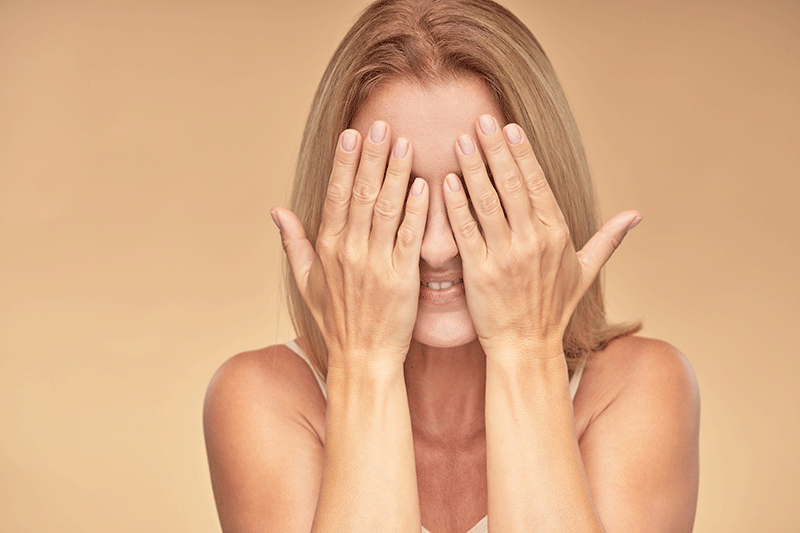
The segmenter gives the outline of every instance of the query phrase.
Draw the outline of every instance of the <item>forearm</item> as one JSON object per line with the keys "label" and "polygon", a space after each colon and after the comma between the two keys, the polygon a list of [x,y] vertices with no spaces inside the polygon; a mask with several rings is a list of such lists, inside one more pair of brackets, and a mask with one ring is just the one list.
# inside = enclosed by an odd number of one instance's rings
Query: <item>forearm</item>
{"label": "forearm", "polygon": [[566,362],[560,357],[541,359],[506,357],[493,358],[487,355],[486,415],[489,531],[508,533],[517,532],[600,532],[604,531],[593,505],[581,458],[574,426],[574,418],[568,383]]}
{"label": "forearm", "polygon": [[324,463],[319,497],[312,531],[329,533],[333,531],[366,532],[382,531],[391,532],[418,533],[421,528],[412,433],[402,365],[355,371],[351,369],[329,368],[327,380],[328,401]]}

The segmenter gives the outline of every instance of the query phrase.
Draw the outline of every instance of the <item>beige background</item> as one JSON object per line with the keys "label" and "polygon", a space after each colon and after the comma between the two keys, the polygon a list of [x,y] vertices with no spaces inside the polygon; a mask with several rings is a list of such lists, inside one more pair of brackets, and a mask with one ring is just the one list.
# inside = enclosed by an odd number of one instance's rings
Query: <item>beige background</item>
{"label": "beige background", "polygon": [[[193,2],[0,2],[0,525],[3,532],[218,532],[201,431],[201,406],[207,381],[221,362],[234,353],[288,339],[289,331],[279,292],[280,245],[267,208],[285,200],[302,127],[314,88],[332,51],[365,2],[355,0],[275,2],[219,1]],[[508,4],[536,33],[560,73],[586,140],[606,217],[624,208],[640,208],[646,218],[612,260],[606,274],[610,313],[617,319],[644,319],[644,334],[669,340],[689,355],[702,390],[701,483],[695,532],[800,532],[800,448],[798,375],[800,235],[797,207],[800,160],[800,5],[796,1],[508,0]]]}

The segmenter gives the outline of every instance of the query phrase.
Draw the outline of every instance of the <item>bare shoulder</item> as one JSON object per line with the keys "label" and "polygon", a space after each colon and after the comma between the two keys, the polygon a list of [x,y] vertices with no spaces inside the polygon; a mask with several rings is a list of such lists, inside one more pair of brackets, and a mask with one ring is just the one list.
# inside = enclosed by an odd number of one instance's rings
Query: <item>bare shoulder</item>
{"label": "bare shoulder", "polygon": [[575,401],[576,422],[583,461],[596,506],[608,531],[691,531],[696,507],[699,465],[699,423],[700,409],[699,390],[694,372],[686,357],[675,347],[663,341],[638,337],[626,337],[614,341],[604,350],[593,355],[588,362]]}
{"label": "bare shoulder", "polygon": [[614,340],[603,350],[592,354],[586,365],[575,403],[580,403],[586,417],[584,428],[613,402],[658,398],[669,403],[680,400],[695,404],[699,408],[699,389],[694,372],[686,356],[669,343],[659,340],[635,336],[629,336]]}
{"label": "bare shoulder", "polygon": [[316,427],[320,421],[316,415],[322,413],[324,419],[325,401],[310,367],[286,345],[280,344],[238,354],[223,363],[211,379],[206,394],[205,411],[212,410],[216,406],[244,401],[250,406],[271,404],[271,408],[282,407],[288,410],[297,410],[309,418],[315,432],[320,428]]}
{"label": "bare shoulder", "polygon": [[223,531],[247,531],[262,527],[272,530],[291,531],[308,531],[314,512],[322,466],[325,401],[309,366],[286,346],[278,345],[236,355],[223,363],[212,378],[207,389],[203,414],[205,438],[213,489]]}

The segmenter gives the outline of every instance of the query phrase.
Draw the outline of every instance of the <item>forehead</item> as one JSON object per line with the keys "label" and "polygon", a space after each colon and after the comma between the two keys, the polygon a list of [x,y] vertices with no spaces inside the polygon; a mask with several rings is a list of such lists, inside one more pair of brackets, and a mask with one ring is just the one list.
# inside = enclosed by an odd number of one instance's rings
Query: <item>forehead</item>
{"label": "forehead", "polygon": [[428,86],[402,79],[392,79],[379,84],[370,95],[355,118],[351,127],[358,130],[365,138],[371,125],[376,120],[387,121],[391,130],[392,142],[399,137],[407,138],[415,148],[414,171],[426,178],[426,168],[432,165],[447,166],[446,170],[430,168],[430,172],[458,172],[458,166],[455,158],[454,145],[457,138],[466,132],[475,137],[475,121],[483,114],[491,114],[503,124],[499,107],[488,88],[478,77],[464,76],[454,80]]}

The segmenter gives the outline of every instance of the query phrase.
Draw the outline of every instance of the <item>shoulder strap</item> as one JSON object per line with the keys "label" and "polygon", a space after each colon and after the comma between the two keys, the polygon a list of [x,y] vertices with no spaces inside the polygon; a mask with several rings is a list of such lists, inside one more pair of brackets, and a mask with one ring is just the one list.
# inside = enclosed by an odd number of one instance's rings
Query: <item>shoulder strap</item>
{"label": "shoulder strap", "polygon": [[[327,401],[326,385],[323,377],[311,363],[303,349],[293,340],[292,340],[285,343],[285,345],[298,355],[310,368],[321,389],[323,395]],[[571,398],[574,400],[581,379],[585,364],[585,359],[574,373],[569,383]]]}
{"label": "shoulder strap", "polygon": [[294,352],[302,359],[306,362],[311,369],[313,374],[319,385],[324,398],[327,400],[326,386],[323,377],[311,363],[307,355],[299,345],[293,340],[292,340],[285,343],[285,345]]}
{"label": "shoulder strap", "polygon": [[586,362],[586,358],[584,358],[579,366],[573,374],[569,384],[570,392],[573,402],[579,385]]}

